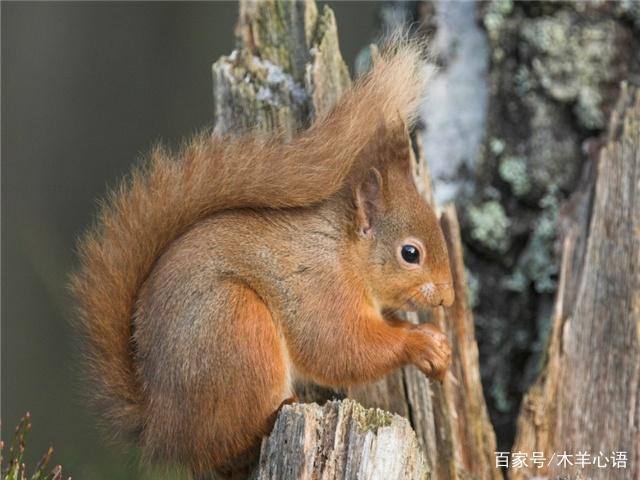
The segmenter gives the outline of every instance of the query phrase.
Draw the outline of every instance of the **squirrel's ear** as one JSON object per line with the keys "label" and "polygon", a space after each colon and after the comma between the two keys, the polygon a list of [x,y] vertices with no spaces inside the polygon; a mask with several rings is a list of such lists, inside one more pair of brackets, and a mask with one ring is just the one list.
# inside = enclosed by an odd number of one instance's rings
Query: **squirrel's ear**
{"label": "squirrel's ear", "polygon": [[356,209],[356,230],[358,234],[363,237],[369,236],[373,231],[375,223],[382,211],[383,207],[382,177],[379,171],[375,168],[370,168],[362,181],[355,187],[354,194],[354,201]]}

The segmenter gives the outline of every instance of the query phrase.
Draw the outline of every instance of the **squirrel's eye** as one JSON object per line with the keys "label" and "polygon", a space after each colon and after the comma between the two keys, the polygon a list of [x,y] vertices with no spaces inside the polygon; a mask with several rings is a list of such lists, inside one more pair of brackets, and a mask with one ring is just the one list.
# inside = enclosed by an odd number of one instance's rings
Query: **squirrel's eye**
{"label": "squirrel's eye", "polygon": [[401,251],[401,255],[404,261],[408,263],[416,264],[420,262],[420,257],[418,249],[414,245],[406,244],[408,245],[403,245]]}

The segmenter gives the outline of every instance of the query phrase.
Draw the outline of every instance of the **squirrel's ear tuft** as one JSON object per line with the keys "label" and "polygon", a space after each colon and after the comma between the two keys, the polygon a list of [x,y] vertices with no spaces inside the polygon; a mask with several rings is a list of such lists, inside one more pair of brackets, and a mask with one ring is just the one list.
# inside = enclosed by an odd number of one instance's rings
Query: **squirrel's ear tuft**
{"label": "squirrel's ear tuft", "polygon": [[356,211],[355,219],[356,223],[356,231],[359,236],[364,237],[370,236],[373,232],[375,224],[384,209],[382,185],[383,181],[380,172],[375,168],[370,168],[362,180],[356,186],[354,190],[354,200]]}

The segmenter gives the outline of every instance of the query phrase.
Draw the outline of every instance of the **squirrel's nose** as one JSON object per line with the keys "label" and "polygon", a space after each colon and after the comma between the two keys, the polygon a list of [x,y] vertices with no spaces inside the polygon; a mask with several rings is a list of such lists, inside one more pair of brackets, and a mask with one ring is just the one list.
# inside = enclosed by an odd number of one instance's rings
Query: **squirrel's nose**
{"label": "squirrel's nose", "polygon": [[439,301],[438,304],[446,307],[450,307],[454,303],[455,295],[452,283],[449,282],[445,283],[440,283],[435,285],[436,289],[436,296]]}

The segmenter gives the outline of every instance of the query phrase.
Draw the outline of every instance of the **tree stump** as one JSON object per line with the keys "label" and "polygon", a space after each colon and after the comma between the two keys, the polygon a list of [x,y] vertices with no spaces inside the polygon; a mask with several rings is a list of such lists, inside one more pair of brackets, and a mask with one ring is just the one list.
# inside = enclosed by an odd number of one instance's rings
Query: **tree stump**
{"label": "tree stump", "polygon": [[270,436],[264,439],[256,479],[261,480],[274,480],[287,479],[310,480],[314,479],[327,480],[350,479],[367,480],[384,479],[419,480],[429,477],[429,471],[413,430],[406,419],[377,409],[366,409],[351,400],[327,402],[323,407],[313,404],[300,404],[283,407]]}

